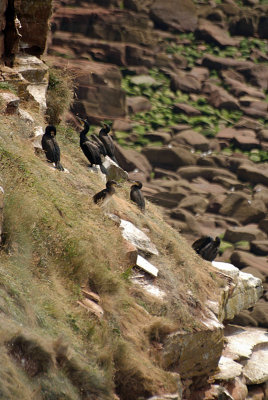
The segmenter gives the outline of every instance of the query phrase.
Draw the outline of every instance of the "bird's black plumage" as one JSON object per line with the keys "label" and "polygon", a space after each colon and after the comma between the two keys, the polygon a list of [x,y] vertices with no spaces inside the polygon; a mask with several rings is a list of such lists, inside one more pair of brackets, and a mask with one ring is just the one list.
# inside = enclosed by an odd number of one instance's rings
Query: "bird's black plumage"
{"label": "bird's black plumage", "polygon": [[91,136],[94,141],[97,145],[101,154],[106,157],[107,153],[106,149],[104,145],[97,135],[93,134]]}
{"label": "bird's black plumage", "polygon": [[103,144],[107,153],[107,154],[112,160],[118,164],[118,163],[115,157],[115,146],[112,138],[109,134],[110,130],[110,126],[106,124],[104,124],[104,127],[100,130],[99,134],[99,138]]}
{"label": "bird's black plumage", "polygon": [[192,247],[196,252],[198,254],[204,259],[208,261],[213,261],[216,257],[218,253],[220,244],[220,238],[216,237],[214,241],[213,238],[209,236],[203,236],[195,241],[192,245]]}
{"label": "bird's black plumage", "polygon": [[80,133],[80,146],[84,154],[90,162],[91,166],[94,165],[102,165],[102,163],[100,151],[98,145],[92,141],[87,137],[87,133],[88,133],[90,127],[88,122],[85,120],[80,119],[84,124],[84,128]]}
{"label": "bird's black plumage", "polygon": [[106,188],[99,192],[94,195],[93,198],[94,203],[99,204],[104,204],[111,199],[111,197],[115,192],[114,186],[117,185],[117,182],[113,180],[109,181],[107,181],[106,186]]}
{"label": "bird's black plumage", "polygon": [[145,210],[145,200],[143,194],[140,189],[142,188],[142,184],[140,181],[136,181],[134,185],[131,186],[130,197],[131,200],[137,204],[139,208],[143,211]]}
{"label": "bird's black plumage", "polygon": [[50,125],[45,128],[45,133],[43,136],[41,141],[42,147],[46,155],[47,160],[51,162],[55,163],[56,168],[60,170],[60,171],[64,171],[64,169],[60,162],[60,149],[57,142],[55,138],[56,134],[56,127],[51,125]]}

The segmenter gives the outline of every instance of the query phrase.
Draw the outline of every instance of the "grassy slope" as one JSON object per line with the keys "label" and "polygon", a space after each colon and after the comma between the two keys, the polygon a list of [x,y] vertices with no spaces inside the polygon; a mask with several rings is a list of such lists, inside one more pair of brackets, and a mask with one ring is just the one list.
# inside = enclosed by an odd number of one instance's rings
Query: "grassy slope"
{"label": "grassy slope", "polygon": [[[168,372],[163,371],[153,359],[151,340],[177,328],[189,331],[200,328],[198,317],[208,293],[215,292],[215,277],[208,264],[195,255],[181,236],[165,223],[156,207],[150,204],[144,216],[128,199],[129,191],[127,184],[116,192],[112,205],[113,211],[146,231],[158,248],[161,256],[152,260],[161,270],[157,282],[161,288],[168,290],[168,300],[163,303],[151,297],[132,285],[123,273],[126,269],[125,245],[119,229],[91,199],[92,195],[104,186],[99,176],[88,172],[85,158],[79,148],[77,135],[66,128],[59,129],[58,140],[62,150],[62,163],[71,173],[67,174],[53,170],[42,155],[36,155],[29,139],[31,129],[15,116],[1,116],[0,139],[1,176],[5,190],[4,223],[4,241],[0,256],[0,349],[1,357],[0,380],[0,397],[6,399],[102,399],[111,398],[115,390],[122,399],[135,399],[142,395],[176,390],[174,379]],[[77,305],[77,300],[82,299],[81,288],[83,284],[100,295],[105,315],[103,321],[98,321]],[[192,295],[186,294],[190,288]]]}

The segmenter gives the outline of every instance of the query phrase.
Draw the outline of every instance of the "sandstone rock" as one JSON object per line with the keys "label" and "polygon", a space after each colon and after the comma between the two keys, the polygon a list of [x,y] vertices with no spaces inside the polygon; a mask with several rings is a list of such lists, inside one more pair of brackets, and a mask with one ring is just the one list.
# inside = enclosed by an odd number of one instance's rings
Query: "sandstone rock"
{"label": "sandstone rock", "polygon": [[[228,295],[227,299],[224,303],[224,311],[223,315],[220,319],[227,320],[232,320],[234,316],[240,313],[240,311],[247,309],[253,306],[260,297],[262,293],[262,287],[261,280],[249,274],[239,271],[238,268],[231,264],[213,261],[212,265],[218,269],[226,275],[231,277],[235,286],[230,294]],[[231,259],[232,263],[234,261]]]}
{"label": "sandstone rock", "polygon": [[[253,87],[246,84],[230,78],[225,76],[224,81],[228,86],[229,90],[235,97],[248,96],[255,97],[253,98],[265,99],[265,97],[264,92],[259,89]],[[243,98],[242,100],[242,105],[249,105],[247,104],[243,104]]]}
{"label": "sandstone rock", "polygon": [[199,110],[192,106],[187,104],[181,103],[175,103],[173,106],[173,112],[176,113],[182,113],[191,116],[196,116],[201,115],[201,112]]}
{"label": "sandstone rock", "polygon": [[247,225],[245,224],[255,223],[263,219],[266,213],[266,208],[264,204],[261,200],[252,200],[254,201],[249,200],[247,196],[242,192],[235,192],[228,194],[226,199],[224,203],[220,209],[220,214],[230,216],[236,219],[241,223]]}
{"label": "sandstone rock", "polygon": [[[214,371],[220,358],[223,346],[222,325],[214,320],[211,320],[209,325],[198,332],[188,333],[181,331],[168,335],[164,342],[161,358],[163,367],[170,370],[175,370],[179,372],[182,378],[190,378],[196,376],[202,376],[207,375],[212,371]],[[210,346],[205,345],[209,342]]]}
{"label": "sandstone rock", "polygon": [[234,251],[231,257],[231,262],[239,268],[252,267],[263,273],[267,276],[267,273],[268,261],[266,257],[258,257],[246,252],[242,251]]}
{"label": "sandstone rock", "polygon": [[156,147],[146,147],[142,149],[142,153],[149,161],[153,167],[158,167],[175,171],[178,167],[186,165],[190,165],[195,164],[195,156],[189,151],[182,147],[178,146],[173,148],[165,147],[160,148]]}
{"label": "sandstone rock", "polygon": [[210,96],[208,97],[208,101],[213,107],[218,108],[223,108],[229,110],[239,110],[240,108],[239,104],[235,97],[229,94],[226,90],[219,86],[213,85],[211,85],[210,92]]}
{"label": "sandstone rock", "polygon": [[183,209],[178,208],[173,210],[170,214],[171,218],[182,222],[183,223],[179,226],[181,227],[181,231],[185,233],[189,233],[200,234],[200,227],[194,216],[188,211]]}
{"label": "sandstone rock", "polygon": [[146,138],[150,140],[150,142],[158,142],[169,143],[171,138],[171,134],[166,132],[163,132],[158,130],[158,131],[151,132],[151,133],[149,132],[145,134],[144,133],[144,138]]}
{"label": "sandstone rock", "polygon": [[154,86],[152,87],[158,87],[159,85],[159,83],[153,78],[149,75],[136,75],[138,76],[131,77],[130,80],[133,84],[138,85],[140,85],[148,87]]}
{"label": "sandstone rock", "polygon": [[147,196],[146,196],[149,200],[158,205],[164,207],[169,208],[173,208],[177,207],[181,199],[183,199],[186,195],[187,197],[187,193],[185,190],[181,189],[182,190],[175,192],[177,193],[166,192],[162,192]]}
{"label": "sandstone rock", "polygon": [[[259,222],[259,228],[268,235],[268,218],[267,218],[263,219],[263,220]],[[264,239],[264,238],[265,237],[261,238]]]}
{"label": "sandstone rock", "polygon": [[252,149],[260,148],[261,146],[260,142],[256,138],[251,135],[248,135],[247,132],[240,131],[242,132],[238,134],[233,138],[233,140],[232,141],[234,145],[244,151],[248,151]]}
{"label": "sandstone rock", "polygon": [[221,46],[236,46],[239,42],[238,40],[233,38],[228,35],[226,31],[222,29],[217,25],[213,24],[212,22],[207,20],[202,19],[199,21],[199,25],[196,33],[198,38],[202,39],[209,43],[215,43]]}
{"label": "sandstone rock", "polygon": [[134,170],[142,171],[147,177],[151,172],[152,168],[146,157],[140,153],[136,151],[131,149],[127,149],[123,148],[116,143],[115,144],[115,155],[117,160],[119,164],[125,171],[130,172]]}
{"label": "sandstone rock", "polygon": [[1,105],[3,108],[5,113],[8,114],[18,114],[20,99],[19,97],[14,94],[10,92],[1,92],[0,95]]}
{"label": "sandstone rock", "polygon": [[218,176],[220,177],[215,177],[213,180],[213,182],[217,183],[224,187],[224,188],[234,190],[232,189],[238,190],[236,191],[243,190],[245,187],[245,185],[241,183],[237,180],[232,179],[225,177]]}
{"label": "sandstone rock", "polygon": [[260,122],[250,118],[243,116],[234,126],[235,128],[240,129],[251,129],[257,131],[263,128],[262,124]]}
{"label": "sandstone rock", "polygon": [[242,164],[237,170],[237,174],[238,178],[244,181],[247,181],[253,184],[261,183],[267,186],[268,186],[268,167],[267,169],[264,163],[262,168],[262,166],[258,167],[252,166],[248,164]]}
{"label": "sandstone rock", "polygon": [[254,67],[254,65],[252,62],[240,60],[237,60],[233,58],[228,58],[218,57],[210,54],[206,54],[203,59],[202,61],[202,65],[209,68],[218,70],[231,68],[238,69],[244,68],[249,70],[249,69]]}
{"label": "sandstone rock", "polygon": [[206,137],[199,133],[195,131],[191,130],[185,130],[175,135],[171,143],[175,145],[175,143],[188,145],[197,150],[199,150],[204,151],[204,152],[209,150],[209,141]]}
{"label": "sandstone rock", "polygon": [[261,387],[257,386],[249,386],[248,389],[248,395],[247,400],[265,400],[265,396],[264,391]]}
{"label": "sandstone rock", "polygon": [[124,181],[128,180],[128,175],[126,171],[125,171],[120,167],[111,159],[107,156],[106,155],[103,165],[107,171],[107,176],[106,174],[107,180],[114,180],[118,182]]}
{"label": "sandstone rock", "polygon": [[266,278],[264,273],[260,271],[256,268],[252,267],[245,267],[247,268],[243,268],[242,271],[243,272],[250,274],[251,274],[256,277],[260,279],[261,279],[262,282],[264,282]]}
{"label": "sandstone rock", "polygon": [[166,28],[177,31],[182,32],[193,32],[197,26],[197,20],[196,9],[194,3],[190,0],[184,0],[179,2],[179,3],[175,0],[166,0],[164,3],[160,0],[155,0],[151,8],[151,17],[155,23],[158,27],[166,29]]}
{"label": "sandstone rock", "polygon": [[257,86],[264,90],[267,90],[268,86],[268,68],[266,64],[254,64],[251,66],[244,64],[245,65],[241,65],[238,69],[249,81],[252,85]]}
{"label": "sandstone rock", "polygon": [[235,175],[228,171],[220,168],[214,168],[195,166],[185,166],[187,167],[182,167],[177,170],[178,174],[183,178],[191,181],[197,177],[201,177],[209,181],[212,181],[214,177],[219,176],[224,176],[228,177],[232,179],[235,179]]}
{"label": "sandstone rock", "polygon": [[262,302],[264,303],[258,303],[255,305],[253,310],[250,315],[258,324],[258,326],[265,328],[268,328],[268,303],[266,302]]}
{"label": "sandstone rock", "polygon": [[232,128],[224,128],[217,133],[216,137],[220,140],[220,139],[224,139],[229,141],[233,139],[236,136],[237,132],[238,131]]}
{"label": "sandstone rock", "polygon": [[266,235],[262,231],[258,229],[256,225],[253,224],[242,227],[229,227],[225,232],[223,240],[233,243],[241,241],[245,241],[260,240],[266,239]]}
{"label": "sandstone rock", "polygon": [[209,78],[209,70],[207,68],[201,67],[193,67],[190,72],[190,75],[194,77],[199,81],[202,82]]}
{"label": "sandstone rock", "polygon": [[257,327],[258,325],[256,321],[251,316],[249,311],[248,310],[244,310],[234,317],[232,321],[232,324],[246,327],[249,326]]}
{"label": "sandstone rock", "polygon": [[249,360],[247,360],[243,368],[243,373],[246,379],[246,383],[249,385],[259,384],[262,383],[267,382],[268,378],[267,362],[268,356],[268,344],[255,348]]}
{"label": "sandstone rock", "polygon": [[219,370],[213,377],[214,379],[222,381],[228,381],[232,380],[236,377],[240,376],[242,371],[242,365],[237,362],[234,361],[230,358],[224,357],[226,356],[221,356],[218,366]]}
{"label": "sandstone rock", "polygon": [[201,89],[201,81],[194,76],[189,73],[186,73],[182,71],[178,70],[176,74],[174,73],[170,73],[171,82],[170,83],[171,90],[175,91],[180,90],[187,93],[200,93]]}
{"label": "sandstone rock", "polygon": [[[260,256],[264,256],[268,255],[268,240],[264,240],[262,241],[252,241],[250,244],[250,251],[256,255]],[[267,272],[268,274],[268,271]]]}
{"label": "sandstone rock", "polygon": [[121,220],[120,225],[121,230],[122,228],[122,234],[125,239],[131,243],[140,250],[145,253],[147,253],[155,255],[159,255],[158,251],[155,246],[150,240],[148,236],[143,232],[137,228],[130,222],[125,220]]}
{"label": "sandstone rock", "polygon": [[146,97],[140,96],[133,96],[131,97],[127,97],[126,102],[127,100],[127,105],[129,113],[136,113],[140,112],[147,111],[151,110],[151,106],[152,107],[150,102]]}
{"label": "sandstone rock", "polygon": [[205,211],[208,205],[208,200],[200,196],[194,195],[188,195],[188,196],[181,200],[178,206],[192,212],[194,214],[198,213],[199,214],[203,214]]}
{"label": "sandstone rock", "polygon": [[27,124],[32,125],[34,123],[34,119],[33,118],[30,114],[30,113],[23,109],[19,108],[18,111],[18,112],[20,119],[27,123]]}
{"label": "sandstone rock", "polygon": [[240,377],[236,377],[235,379],[227,383],[226,387],[231,396],[234,400],[243,400],[247,398],[248,390],[248,389],[245,383],[245,380]]}
{"label": "sandstone rock", "polygon": [[100,301],[100,296],[95,293],[91,291],[86,289],[82,289],[82,292],[85,297],[95,302],[95,303],[99,303]]}
{"label": "sandstone rock", "polygon": [[127,265],[128,267],[132,267],[136,265],[136,263],[138,255],[137,249],[133,244],[128,241],[125,241],[126,256],[127,260]]}
{"label": "sandstone rock", "polygon": [[262,141],[268,141],[268,129],[262,129],[264,130],[260,130],[257,134],[258,138]]}

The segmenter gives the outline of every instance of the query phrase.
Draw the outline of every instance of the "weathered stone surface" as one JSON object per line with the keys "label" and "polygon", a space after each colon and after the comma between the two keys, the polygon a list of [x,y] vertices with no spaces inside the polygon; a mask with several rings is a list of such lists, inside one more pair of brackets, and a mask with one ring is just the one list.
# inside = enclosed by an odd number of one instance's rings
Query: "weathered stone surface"
{"label": "weathered stone surface", "polygon": [[264,203],[260,200],[252,200],[254,201],[249,200],[247,195],[242,192],[235,192],[228,194],[226,199],[224,203],[220,209],[220,213],[223,215],[231,216],[232,218],[237,219],[240,223],[245,224],[255,223],[259,221],[265,217],[266,212],[266,208]]}
{"label": "weathered stone surface", "polygon": [[[268,240],[264,240],[262,241],[252,241],[250,244],[250,251],[255,254],[259,256],[264,256],[268,255]],[[267,273],[268,275],[268,271],[267,269]],[[268,268],[268,265],[267,266]]]}
{"label": "weathered stone surface", "polygon": [[262,146],[261,145],[258,139],[257,139],[251,135],[247,134],[247,132],[243,131],[242,132],[237,134],[233,139],[232,141],[234,145],[244,151],[248,151],[252,149],[260,148]]}
{"label": "weathered stone surface", "polygon": [[254,307],[253,311],[251,313],[251,317],[259,324],[257,325],[264,328],[268,328],[268,303],[266,302],[258,302]]}
{"label": "weathered stone surface", "polygon": [[257,184],[261,183],[267,186],[268,186],[268,171],[267,164],[263,164],[262,166],[256,167],[249,164],[242,164],[237,170],[237,174],[238,178],[244,181],[247,181],[253,184]]}
{"label": "weathered stone surface", "polygon": [[190,74],[192,73],[186,73],[182,71],[178,70],[176,74],[174,73],[170,73],[171,83],[170,81],[170,86],[173,91],[181,90],[182,91],[188,93],[200,93],[201,89],[201,81],[193,75]]}
{"label": "weathered stone surface", "polygon": [[188,166],[190,167],[185,166],[178,169],[178,174],[183,178],[191,181],[197,177],[201,177],[209,181],[212,181],[214,177],[220,176],[224,176],[228,177],[232,179],[235,179],[235,175],[228,171],[220,168],[214,168],[195,166]]}
{"label": "weathered stone surface", "polygon": [[212,22],[207,20],[202,19],[199,21],[199,25],[197,31],[197,37],[204,40],[209,43],[215,43],[221,46],[236,46],[239,42],[238,40],[233,38],[228,35],[227,31],[226,31],[222,29],[217,25],[213,24]]}
{"label": "weathered stone surface", "polygon": [[130,172],[136,170],[143,172],[146,176],[151,172],[152,168],[146,157],[142,154],[136,151],[131,149],[127,149],[123,148],[116,143],[115,144],[115,155],[117,160],[119,164],[125,171]]}
{"label": "weathered stone surface", "polygon": [[217,133],[216,137],[220,140],[220,139],[224,139],[229,141],[233,139],[236,136],[237,132],[238,131],[232,128],[224,128]]}
{"label": "weathered stone surface", "polygon": [[175,171],[178,167],[182,166],[195,164],[195,156],[189,151],[182,147],[177,146],[172,148],[166,147],[159,148],[157,147],[147,147],[143,148],[142,153],[149,161],[153,167],[158,167]]}
{"label": "weathered stone surface", "polygon": [[1,106],[6,114],[18,114],[18,110],[20,101],[20,98],[14,94],[10,92],[1,92],[0,94]]}
{"label": "weathered stone surface", "polygon": [[220,108],[230,110],[239,110],[240,108],[239,104],[237,100],[237,99],[230,94],[223,88],[219,86],[210,84],[209,90],[210,94],[208,98],[208,102],[214,107],[216,108]]}
{"label": "weathered stone surface", "polygon": [[132,267],[136,265],[137,257],[138,257],[138,253],[137,249],[133,244],[126,240],[124,243],[125,245],[126,255],[127,261],[127,265],[128,267]]}
{"label": "weathered stone surface", "polygon": [[120,225],[122,232],[123,237],[130,242],[136,247],[140,250],[146,253],[157,255],[159,254],[158,251],[155,246],[150,240],[148,236],[143,232],[137,228],[130,222],[125,220],[121,220]]}
{"label": "weathered stone surface", "polygon": [[262,231],[258,229],[256,225],[252,224],[253,225],[249,225],[242,227],[229,227],[226,231],[223,239],[226,241],[233,243],[241,241],[245,241],[260,240],[266,239],[266,235]]}
{"label": "weathered stone surface", "polygon": [[128,175],[126,171],[125,171],[120,167],[111,159],[107,156],[106,155],[105,160],[103,163],[104,168],[107,170],[107,176],[106,174],[107,180],[114,180],[118,182],[124,181],[128,180]]}
{"label": "weathered stone surface", "polygon": [[263,220],[259,222],[259,228],[268,235],[268,218],[267,218],[263,219]]}
{"label": "weathered stone surface", "polygon": [[233,95],[237,97],[246,96],[251,96],[255,98],[264,99],[265,99],[265,97],[264,92],[259,89],[253,87],[245,84],[234,79],[227,77],[224,78],[225,83],[229,86],[229,90]]}
{"label": "weathered stone surface", "polygon": [[169,143],[171,138],[171,134],[167,132],[163,132],[158,130],[159,131],[149,132],[145,134],[144,133],[144,138],[146,138],[150,140],[150,142],[158,142]]}
{"label": "weathered stone surface", "polygon": [[189,233],[200,234],[200,227],[194,216],[188,211],[184,209],[177,208],[170,213],[171,218],[172,218],[181,222],[177,225],[175,226],[179,226],[182,232],[185,233]]}
{"label": "weathered stone surface", "polygon": [[82,300],[77,302],[78,304],[84,308],[90,313],[96,316],[97,318],[102,319],[104,312],[101,306],[97,304],[93,301],[87,298],[85,298]]}
{"label": "weathered stone surface", "polygon": [[208,200],[203,197],[195,195],[188,195],[188,196],[181,200],[178,206],[192,212],[194,214],[198,213],[199,214],[203,214],[206,210],[209,203]]}
{"label": "weathered stone surface", "polygon": [[251,129],[257,131],[263,128],[262,124],[260,122],[250,118],[243,116],[234,126],[235,128],[240,129]]}
{"label": "weathered stone surface", "polygon": [[146,97],[140,96],[130,96],[132,97],[127,97],[127,99],[126,100],[129,113],[136,113],[140,112],[147,111],[151,110],[151,106],[152,107],[150,102]]}
{"label": "weathered stone surface", "polygon": [[254,66],[252,62],[240,60],[236,60],[235,58],[230,58],[218,57],[210,54],[206,54],[203,59],[202,61],[202,65],[209,68],[218,70],[223,69],[227,69],[232,68],[236,69],[247,68],[248,70]]}
{"label": "weathered stone surface", "polygon": [[258,257],[251,254],[247,252],[241,251],[234,251],[231,256],[231,262],[239,268],[251,267],[255,268],[263,273],[267,275],[268,261],[266,257]]}
{"label": "weathered stone surface", "polygon": [[239,314],[240,311],[247,309],[253,306],[257,301],[260,297],[262,293],[262,284],[261,280],[249,274],[239,271],[239,269],[232,264],[213,261],[212,265],[218,269],[226,275],[231,277],[235,286],[229,295],[228,294],[227,300],[224,304],[224,313],[222,317],[223,320],[232,320],[234,316]]}
{"label": "weathered stone surface", "polygon": [[182,103],[175,103],[173,106],[173,112],[176,113],[182,113],[191,116],[196,116],[201,115],[201,111],[200,111],[194,107],[190,105]]}
{"label": "weathered stone surface", "polygon": [[[182,378],[190,378],[196,376],[200,376],[207,375],[215,369],[220,358],[223,346],[222,325],[213,320],[211,322],[211,326],[201,330],[201,331],[190,334],[182,331],[171,334],[165,339],[162,352],[162,365],[166,368],[177,371],[179,372]],[[205,345],[209,342],[210,346]]]}
{"label": "weathered stone surface", "polygon": [[250,314],[251,314],[250,311],[246,310],[242,310],[238,315],[233,318],[232,323],[232,324],[246,327],[249,326],[257,327],[258,325],[258,323],[252,318]]}
{"label": "weathered stone surface", "polygon": [[268,361],[268,344],[260,346],[257,348],[255,348],[249,360],[245,364],[243,369],[243,373],[246,379],[246,383],[249,385],[259,384],[262,383],[267,382],[268,378],[267,359]]}
{"label": "weathered stone surface", "polygon": [[213,376],[214,379],[222,381],[228,381],[232,380],[236,377],[240,376],[242,371],[242,365],[234,361],[230,358],[224,357],[226,356],[221,356],[218,366],[219,370],[219,372]]}
{"label": "weathered stone surface", "polygon": [[161,28],[169,28],[169,29],[181,32],[192,32],[196,29],[197,25],[197,20],[196,9],[194,3],[190,0],[183,0],[178,3],[176,0],[167,0],[164,2],[160,0],[155,0],[151,8],[151,16],[156,25]]}
{"label": "weathered stone surface", "polygon": [[203,135],[195,131],[191,130],[184,130],[173,137],[171,144],[175,144],[175,143],[188,145],[189,146],[197,150],[199,150],[204,151],[204,152],[209,150],[210,146],[209,140]]}
{"label": "weathered stone surface", "polygon": [[173,193],[169,191],[168,193],[164,191],[150,195],[145,196],[150,200],[150,201],[163,207],[169,208],[173,208],[177,207],[180,201],[186,196],[187,196],[187,192],[185,190],[181,189]]}

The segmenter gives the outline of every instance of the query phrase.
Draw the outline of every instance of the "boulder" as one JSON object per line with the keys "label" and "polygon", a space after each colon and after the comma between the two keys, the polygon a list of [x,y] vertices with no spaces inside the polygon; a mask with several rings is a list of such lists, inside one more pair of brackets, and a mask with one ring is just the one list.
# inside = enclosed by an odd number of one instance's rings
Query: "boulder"
{"label": "boulder", "polygon": [[120,182],[128,180],[128,176],[127,172],[123,170],[120,166],[107,156],[106,155],[104,163],[103,164],[104,167],[107,171],[106,175],[107,181],[110,180],[114,180],[118,182]]}
{"label": "boulder", "polygon": [[196,32],[197,38],[202,39],[209,43],[216,43],[217,45],[224,46],[234,46],[238,45],[239,41],[239,40],[235,39],[228,35],[228,32],[221,28],[217,25],[213,24],[213,22],[206,20],[202,19],[199,21],[199,25],[198,28]]}
{"label": "boulder", "polygon": [[140,96],[132,96],[126,98],[126,102],[129,113],[135,113],[147,111],[151,110],[151,106],[152,107],[150,102],[146,97]]}
{"label": "boulder", "polygon": [[263,220],[259,222],[259,228],[268,235],[268,218],[267,218],[263,219]]}
{"label": "boulder", "polygon": [[208,101],[213,107],[222,109],[226,109],[231,111],[236,110],[240,110],[240,107],[238,102],[237,99],[230,94],[223,88],[219,86],[215,85],[210,85],[210,94],[208,98]]}
{"label": "boulder", "polygon": [[253,166],[249,164],[243,164],[239,166],[237,170],[237,174],[238,178],[244,181],[247,181],[253,184],[261,183],[262,184],[268,186],[268,170],[267,165],[263,164],[262,166],[260,165],[257,167]]}
{"label": "boulder", "polygon": [[200,150],[205,152],[209,150],[210,146],[209,143],[210,143],[208,139],[203,135],[193,130],[184,130],[173,137],[171,144],[175,144],[175,143],[187,145],[195,149],[196,150]]}
{"label": "boulder", "polygon": [[231,320],[243,310],[247,309],[251,307],[255,304],[262,294],[262,284],[261,280],[249,274],[239,271],[239,269],[231,264],[220,262],[213,261],[212,265],[226,275],[232,278],[232,282],[234,286],[229,294],[228,293],[227,299],[224,303],[224,307],[223,314],[221,317],[222,320]]}
{"label": "boulder", "polygon": [[[268,254],[268,240],[264,240],[260,241],[256,240],[250,243],[250,251],[256,255],[261,256],[267,256]],[[268,270],[267,273],[268,275]]]}
{"label": "boulder", "polygon": [[223,240],[227,241],[228,242],[235,243],[241,241],[263,240],[266,239],[266,235],[262,231],[257,228],[257,226],[252,224],[253,225],[249,225],[242,227],[229,227],[226,231],[224,235]]}
{"label": "boulder", "polygon": [[267,357],[268,351],[268,345],[266,342],[266,345],[260,346],[254,350],[249,360],[246,361],[243,370],[243,375],[245,376],[247,385],[254,385],[264,383],[268,381]]}
{"label": "boulder", "polygon": [[210,54],[206,54],[203,58],[202,63],[202,65],[210,69],[217,69],[215,70],[227,69],[231,68],[238,69],[244,68],[246,70],[254,67],[254,64],[251,62],[242,60],[238,60],[234,58],[227,58],[215,56]]}
{"label": "boulder", "polygon": [[146,176],[149,176],[150,172],[151,172],[152,168],[146,157],[142,154],[141,153],[131,149],[126,149],[120,146],[116,143],[115,144],[115,156],[119,164],[125,171],[130,172],[136,170],[143,172]]}
{"label": "boulder", "polygon": [[203,214],[206,210],[209,202],[208,201],[208,200],[203,197],[196,195],[189,195],[180,201],[179,206],[181,208],[183,208],[193,213],[194,214]]}
{"label": "boulder", "polygon": [[265,99],[265,95],[263,91],[254,87],[248,85],[244,83],[238,81],[234,79],[228,77],[224,77],[224,81],[229,88],[229,90],[235,97],[248,96],[255,97],[253,98]]}
{"label": "boulder", "polygon": [[144,138],[148,139],[151,142],[158,142],[169,143],[171,138],[171,134],[167,132],[163,132],[159,130],[158,131],[150,132],[144,134]]}
{"label": "boulder", "polygon": [[193,75],[189,74],[191,73],[186,73],[180,70],[179,70],[175,73],[169,73],[171,79],[170,84],[170,88],[175,92],[178,90],[180,90],[187,93],[200,93],[201,89],[201,81]]}
{"label": "boulder", "polygon": [[241,133],[239,133],[233,138],[232,142],[234,145],[234,146],[239,148],[244,151],[249,151],[253,149],[259,148],[262,146],[261,145],[258,139],[252,135],[247,133],[246,131],[241,131]]}
{"label": "boulder", "polygon": [[125,239],[131,243],[137,248],[143,252],[147,254],[159,255],[158,251],[147,235],[130,222],[122,219],[120,222],[120,227],[122,230],[122,234],[124,238]]}
{"label": "boulder", "polygon": [[258,131],[263,128],[263,125],[261,124],[262,123],[253,119],[244,116],[239,119],[239,120],[234,126],[234,128],[241,129],[250,129],[256,131]]}
{"label": "boulder", "polygon": [[231,179],[235,179],[235,175],[232,173],[224,169],[220,168],[215,168],[196,166],[186,166],[184,167],[180,167],[177,171],[180,176],[184,179],[192,181],[194,179],[198,177],[201,177],[209,181],[212,181],[214,177],[221,176],[225,176],[231,178]]}
{"label": "boulder", "polygon": [[257,135],[259,139],[259,140],[263,141],[267,141],[268,143],[268,129],[262,129],[264,130],[260,130],[257,134]]}
{"label": "boulder", "polygon": [[202,82],[208,79],[209,77],[209,70],[207,68],[201,67],[195,67],[193,68],[192,68],[189,74],[195,78],[199,81]]}
{"label": "boulder", "polygon": [[20,98],[13,93],[9,92],[1,92],[0,95],[1,107],[6,114],[18,114],[20,99]]}
{"label": "boulder", "polygon": [[268,328],[268,303],[266,302],[259,302],[254,306],[253,310],[250,315],[257,323],[259,327]]}
{"label": "boulder", "polygon": [[169,208],[173,208],[177,207],[180,201],[188,194],[183,188],[179,190],[175,192],[177,193],[173,193],[169,191],[167,192],[161,192],[147,196],[146,196],[149,200],[158,205],[164,207]]}
{"label": "boulder", "polygon": [[237,134],[238,133],[236,129],[232,128],[223,128],[217,133],[216,138],[220,140],[222,139],[230,141],[234,138]]}
{"label": "boulder", "polygon": [[250,312],[251,311],[246,310],[242,311],[232,319],[232,324],[242,326],[248,327],[246,326],[252,326],[257,327],[258,325],[258,323],[251,317]]}
{"label": "boulder", "polygon": [[252,267],[256,269],[262,273],[267,274],[268,261],[266,257],[258,257],[247,252],[241,251],[234,251],[231,256],[231,262],[239,268],[241,269],[247,267]]}
{"label": "boulder", "polygon": [[182,113],[191,116],[196,116],[201,115],[201,111],[200,111],[194,107],[188,104],[180,103],[175,103],[173,106],[173,112],[176,114]]}
{"label": "boulder", "polygon": [[256,223],[265,217],[266,212],[266,208],[264,203],[260,200],[252,200],[254,201],[249,200],[247,196],[242,192],[234,192],[228,194],[227,197],[219,211],[223,215],[231,216],[232,218],[237,219],[241,223],[245,225],[252,223]]}
{"label": "boulder", "polygon": [[179,224],[183,233],[193,233],[197,235],[201,234],[200,233],[200,227],[194,216],[188,211],[183,209],[178,208],[173,210],[172,210],[170,214],[171,218],[181,222],[181,225]]}
{"label": "boulder", "polygon": [[175,0],[167,0],[164,2],[161,0],[155,0],[151,8],[151,16],[156,26],[162,29],[169,29],[174,31],[185,32],[192,32],[196,29],[197,25],[197,19],[196,8],[192,0],[181,0],[179,3]]}
{"label": "boulder", "polygon": [[221,381],[230,381],[234,379],[236,377],[240,376],[242,371],[242,365],[237,362],[234,361],[230,358],[224,357],[226,356],[221,356],[218,366],[219,371],[212,378]]}
{"label": "boulder", "polygon": [[251,267],[247,267],[242,269],[243,272],[251,274],[256,277],[262,280],[263,283],[266,279],[266,278],[265,274],[258,270],[258,269]]}
{"label": "boulder", "polygon": [[196,159],[194,155],[188,150],[181,146],[171,147],[146,147],[142,149],[142,153],[148,160],[153,167],[158,167],[174,171],[178,169],[179,167],[187,165],[192,165],[196,163]]}

